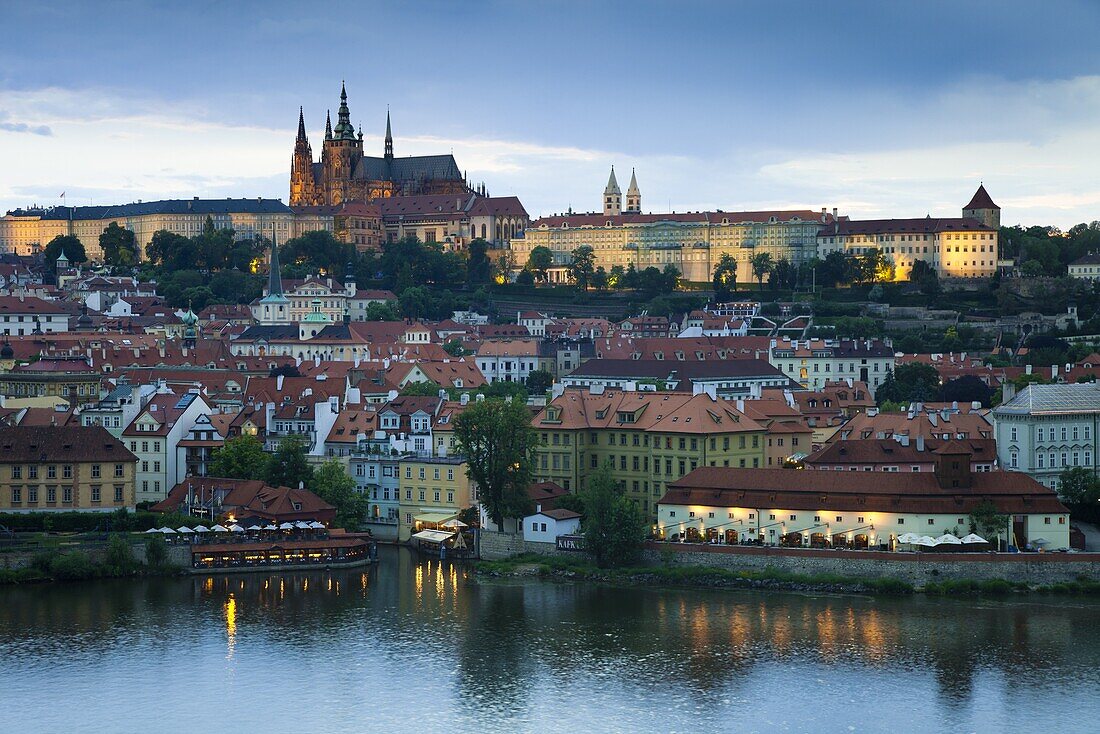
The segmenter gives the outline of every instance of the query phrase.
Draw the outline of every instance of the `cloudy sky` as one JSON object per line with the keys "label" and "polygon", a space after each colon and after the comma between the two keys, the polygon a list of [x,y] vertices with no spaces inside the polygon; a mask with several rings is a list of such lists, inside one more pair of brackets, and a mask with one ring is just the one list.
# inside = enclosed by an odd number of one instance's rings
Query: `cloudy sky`
{"label": "cloudy sky", "polygon": [[112,203],[170,197],[287,196],[290,157],[300,104],[318,156],[326,109],[336,109],[341,79],[346,79],[353,121],[363,126],[367,148],[381,154],[386,108],[393,113],[396,155],[452,152],[473,181],[485,181],[493,194],[517,193],[532,215],[597,208],[612,163],[623,187],[636,167],[646,211],[835,206],[854,217],[956,215],[981,180],[1002,208],[1005,223],[1059,225],[1100,219],[1100,3],[1091,0],[862,2],[509,2],[331,3],[287,2],[0,2],[5,34],[0,50],[0,210],[37,202]]}

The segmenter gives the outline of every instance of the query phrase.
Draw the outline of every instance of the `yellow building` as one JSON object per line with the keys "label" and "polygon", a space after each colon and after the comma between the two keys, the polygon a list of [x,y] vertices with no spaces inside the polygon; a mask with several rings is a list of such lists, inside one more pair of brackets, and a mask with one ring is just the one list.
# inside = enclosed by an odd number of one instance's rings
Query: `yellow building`
{"label": "yellow building", "polygon": [[942,277],[990,277],[997,271],[1000,210],[981,185],[971,200],[963,209],[961,218],[930,218],[859,220],[841,219],[822,228],[818,236],[819,257],[823,258],[834,251],[861,257],[872,249],[878,249],[895,268],[894,279],[907,281],[915,261],[925,261]]}
{"label": "yellow building", "polygon": [[457,517],[459,512],[476,504],[477,496],[475,485],[468,477],[465,460],[461,458],[408,456],[401,458],[398,466],[399,478],[399,502],[398,539],[402,542],[409,540],[410,536],[424,527],[434,527],[449,519]]}
{"label": "yellow building", "polygon": [[510,239],[516,267],[524,267],[534,247],[547,247],[553,254],[552,279],[562,280],[567,277],[566,266],[571,262],[573,250],[586,245],[594,249],[596,267],[603,267],[608,273],[616,266],[641,270],[651,266],[663,270],[668,264],[676,267],[687,282],[711,282],[714,270],[723,255],[731,255],[738,263],[738,280],[745,282],[753,280],[750,260],[754,254],[769,253],[773,262],[784,259],[796,266],[813,258],[817,251],[817,235],[823,226],[832,224],[836,215],[808,210],[722,212],[641,213],[641,193],[633,173],[624,206],[613,168],[601,202],[602,213],[564,214],[544,217],[530,223],[522,236]]}
{"label": "yellow building", "polygon": [[73,406],[99,401],[100,373],[95,370],[84,357],[52,357],[27,364],[18,364],[7,370],[0,372],[0,395],[18,398],[39,397],[62,398]]}
{"label": "yellow building", "polygon": [[0,428],[0,512],[74,511],[113,511],[123,507],[133,509],[135,505],[135,467],[137,458],[102,427],[66,426],[22,426]]}
{"label": "yellow building", "polygon": [[617,389],[568,389],[544,408],[532,421],[540,439],[534,474],[538,481],[552,481],[575,493],[583,487],[585,475],[602,466],[608,466],[646,516],[656,515],[657,501],[664,493],[667,485],[699,467],[728,467],[755,468],[765,466],[766,428],[737,410],[736,403],[705,394],[636,392]]}
{"label": "yellow building", "polygon": [[195,199],[153,201],[110,206],[51,207],[11,211],[0,219],[0,252],[11,252],[22,255],[39,253],[57,235],[72,235],[81,240],[90,261],[102,260],[99,237],[111,222],[134,232],[142,259],[155,231],[166,230],[182,236],[191,237],[201,234],[208,217],[217,229],[232,229],[239,239],[275,235],[281,243],[308,231],[333,229],[333,215],[307,211],[297,215],[281,201],[272,199]]}

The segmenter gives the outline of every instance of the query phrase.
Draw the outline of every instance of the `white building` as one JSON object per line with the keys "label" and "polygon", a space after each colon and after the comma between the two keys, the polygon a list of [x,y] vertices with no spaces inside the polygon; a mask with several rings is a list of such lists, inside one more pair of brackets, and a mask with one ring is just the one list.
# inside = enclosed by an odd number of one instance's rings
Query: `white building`
{"label": "white building", "polygon": [[545,510],[539,505],[533,515],[528,516],[523,519],[523,535],[525,541],[555,543],[558,536],[578,534],[580,530],[581,514],[565,509],[553,509]]}
{"label": "white building", "polygon": [[1063,470],[1075,467],[1096,468],[1098,423],[1100,419],[1100,386],[1096,383],[1030,385],[1018,394],[1014,394],[1010,383],[1005,382],[1005,400],[992,413],[1000,465],[1007,470],[1024,472],[1046,486],[1057,490],[1058,477]]}
{"label": "white building", "polygon": [[32,296],[18,295],[0,295],[0,334],[8,336],[22,336],[37,333],[63,333],[68,331],[69,313],[56,303]]}
{"label": "white building", "polygon": [[895,355],[889,343],[877,340],[823,340],[819,339],[801,340],[778,339],[772,341],[769,348],[769,363],[809,390],[822,390],[827,382],[849,379],[866,383],[873,393],[895,366]]}
{"label": "white building", "polygon": [[213,413],[212,409],[197,392],[189,392],[178,395],[166,389],[154,396],[146,403],[136,419],[123,431],[122,439],[138,458],[136,477],[136,498],[138,502],[156,502],[165,498],[169,490],[185,478],[186,466],[178,460],[178,443],[186,437],[200,415]]}
{"label": "white building", "polygon": [[1068,269],[1069,277],[1093,281],[1100,279],[1100,254],[1089,254],[1080,258],[1069,264]]}

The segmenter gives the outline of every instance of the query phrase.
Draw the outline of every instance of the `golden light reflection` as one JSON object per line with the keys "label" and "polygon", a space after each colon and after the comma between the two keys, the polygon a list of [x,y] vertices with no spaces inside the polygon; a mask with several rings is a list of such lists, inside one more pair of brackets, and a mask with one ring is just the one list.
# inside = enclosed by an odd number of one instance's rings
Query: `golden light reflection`
{"label": "golden light reflection", "polygon": [[423,593],[424,569],[422,565],[418,564],[417,563],[415,573],[415,579],[414,583],[415,587],[416,597],[419,600]]}
{"label": "golden light reflection", "polygon": [[227,637],[227,659],[232,658],[234,652],[237,629],[236,614],[237,616],[236,599],[231,593],[225,603],[225,613]]}

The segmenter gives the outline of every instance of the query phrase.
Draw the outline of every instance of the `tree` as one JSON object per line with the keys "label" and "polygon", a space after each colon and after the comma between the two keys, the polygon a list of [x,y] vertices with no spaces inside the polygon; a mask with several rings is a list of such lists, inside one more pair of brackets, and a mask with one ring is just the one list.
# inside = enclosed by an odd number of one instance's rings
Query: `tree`
{"label": "tree", "polygon": [[940,285],[938,275],[936,271],[930,264],[923,260],[915,260],[909,274],[909,278],[910,282],[917,284],[924,295],[936,295],[940,293],[942,289]]}
{"label": "tree", "polygon": [[414,396],[437,397],[441,388],[439,384],[432,381],[417,381],[408,383],[400,389],[400,394],[404,396]]}
{"label": "tree", "polygon": [[587,290],[595,269],[595,257],[593,247],[586,245],[582,245],[571,252],[572,259],[569,268],[570,276],[582,291]]}
{"label": "tree", "polygon": [[1097,507],[1100,503],[1100,481],[1092,470],[1082,467],[1072,467],[1062,471],[1058,480],[1058,494],[1074,515],[1085,515],[1083,519],[1092,520],[1097,512]]}
{"label": "tree", "polygon": [[893,280],[893,267],[879,248],[870,248],[863,256],[858,259],[858,277],[861,282],[866,283]]}
{"label": "tree", "polygon": [[367,305],[365,317],[367,321],[395,321],[399,320],[399,314],[390,300],[385,302],[372,302]]}
{"label": "tree", "polygon": [[838,251],[828,253],[815,269],[817,285],[827,287],[850,283],[856,277],[857,271],[856,264],[853,258],[845,253]]}
{"label": "tree", "polygon": [[467,281],[473,286],[490,282],[492,266],[487,255],[489,244],[483,239],[479,238],[471,241],[468,248]]}
{"label": "tree", "polygon": [[526,487],[530,484],[534,463],[534,451],[538,441],[537,434],[531,426],[531,415],[523,402],[487,399],[475,403],[455,419],[454,430],[459,454],[466,456],[468,476],[478,485],[481,501],[488,515],[499,528],[503,526],[504,518],[523,518],[530,510],[530,502]]}
{"label": "tree", "polygon": [[985,499],[974,506],[969,514],[969,522],[971,531],[978,534],[992,543],[1006,530],[1007,516],[1000,513],[996,506],[991,500]]}
{"label": "tree", "polygon": [[355,531],[367,515],[368,503],[367,498],[357,491],[354,479],[348,475],[341,464],[336,459],[329,459],[316,470],[312,483],[309,488],[323,500],[336,508],[335,520],[338,526]]}
{"label": "tree", "polygon": [[770,253],[762,252],[753,255],[750,259],[750,264],[752,271],[758,282],[758,286],[762,286],[763,279],[772,271],[773,263]]}
{"label": "tree", "polygon": [[398,303],[403,316],[414,319],[426,318],[431,310],[432,296],[428,289],[422,286],[415,286],[406,289],[400,293]]}
{"label": "tree", "polygon": [[280,247],[280,259],[284,264],[298,267],[300,271],[332,275],[343,273],[348,263],[356,260],[357,254],[354,245],[341,242],[329,231],[321,230],[307,232],[296,238],[292,238]]}
{"label": "tree", "polygon": [[117,222],[111,221],[99,237],[99,244],[104,256],[104,263],[116,267],[131,267],[139,261],[139,253],[134,232],[128,229],[119,226]]}
{"label": "tree", "polygon": [[586,490],[581,492],[585,514],[582,520],[582,531],[585,537],[585,548],[601,568],[618,565],[627,565],[635,560],[647,535],[647,525],[635,503],[628,499],[618,485],[609,468],[603,467],[589,474]]}
{"label": "tree", "polygon": [[958,401],[960,404],[965,403],[978,402],[984,407],[990,407],[993,390],[975,375],[965,375],[945,383],[940,390],[939,400],[946,402]]}
{"label": "tree", "polygon": [[87,261],[85,249],[80,239],[72,235],[56,235],[46,246],[44,253],[45,261],[51,268],[56,269],[56,261],[63,251],[71,265]]}
{"label": "tree", "polygon": [[618,288],[625,287],[623,282],[625,274],[624,266],[618,265],[613,265],[608,274],[608,286],[613,289]]}
{"label": "tree", "polygon": [[719,303],[731,300],[733,292],[736,288],[738,263],[734,257],[728,254],[723,254],[713,272],[712,283],[715,293],[715,301]]}
{"label": "tree", "polygon": [[546,282],[548,275],[548,271],[553,264],[553,252],[547,247],[539,245],[531,250],[526,267],[533,275],[536,280],[542,282]]}
{"label": "tree", "polygon": [[879,402],[890,401],[906,404],[910,402],[926,402],[935,399],[940,390],[940,376],[936,369],[931,365],[914,362],[896,366],[894,370],[888,374],[874,395]]}
{"label": "tree", "polygon": [[250,435],[242,435],[227,440],[222,446],[214,451],[208,475],[214,477],[234,479],[265,479],[269,473],[270,456],[264,452],[262,443],[255,437]]}
{"label": "tree", "polygon": [[444,343],[442,348],[452,357],[461,357],[465,355],[466,351],[459,339],[455,338]]}
{"label": "tree", "polygon": [[607,289],[609,277],[607,272],[602,265],[597,267],[592,275],[591,284],[595,289],[602,291]]}
{"label": "tree", "polygon": [[308,486],[313,477],[313,467],[308,463],[306,453],[307,447],[304,441],[296,436],[290,436],[283,439],[269,461],[266,479],[267,483],[272,486],[283,486],[295,488],[302,484]]}
{"label": "tree", "polygon": [[553,376],[547,370],[535,370],[530,372],[526,380],[526,387],[530,395],[540,395],[549,390],[553,383]]}

